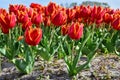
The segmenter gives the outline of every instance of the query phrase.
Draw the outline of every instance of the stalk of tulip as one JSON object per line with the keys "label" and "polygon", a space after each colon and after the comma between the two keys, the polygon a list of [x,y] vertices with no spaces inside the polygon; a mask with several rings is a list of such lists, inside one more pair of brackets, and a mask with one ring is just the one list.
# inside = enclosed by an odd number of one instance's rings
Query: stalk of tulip
{"label": "stalk of tulip", "polygon": [[42,28],[44,33],[43,36],[42,40],[41,41],[39,46],[38,44],[38,52],[37,50],[38,55],[40,55],[44,60],[49,61],[53,59],[54,55],[58,50],[60,46],[59,42],[56,41],[59,41],[59,35],[56,33],[61,30],[60,29],[59,27],[55,28],[57,27],[47,27],[43,26],[43,28]]}

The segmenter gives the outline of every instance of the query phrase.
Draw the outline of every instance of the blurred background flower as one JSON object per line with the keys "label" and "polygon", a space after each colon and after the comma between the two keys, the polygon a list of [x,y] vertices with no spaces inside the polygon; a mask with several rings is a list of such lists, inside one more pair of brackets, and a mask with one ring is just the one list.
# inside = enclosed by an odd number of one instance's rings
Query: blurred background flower
{"label": "blurred background flower", "polygon": [[115,0],[117,1],[111,0],[0,0],[0,7],[2,8],[6,8],[7,9],[10,3],[11,4],[23,4],[27,6],[31,5],[29,4],[33,2],[35,3],[39,3],[43,5],[47,5],[50,1],[57,3],[57,4],[67,6],[74,5],[78,4],[77,5],[83,4],[83,2],[89,1],[97,3],[95,2],[99,2],[105,4],[103,5],[109,4],[110,7],[114,9],[120,8],[120,4],[119,6],[120,2],[120,0]]}

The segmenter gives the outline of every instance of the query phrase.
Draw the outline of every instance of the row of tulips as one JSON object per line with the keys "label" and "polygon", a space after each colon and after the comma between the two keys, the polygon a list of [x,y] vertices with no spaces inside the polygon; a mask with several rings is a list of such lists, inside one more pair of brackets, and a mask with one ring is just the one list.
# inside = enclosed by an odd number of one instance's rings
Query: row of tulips
{"label": "row of tulips", "polygon": [[30,7],[28,9],[26,6],[22,5],[10,5],[9,8],[9,12],[8,12],[4,9],[1,8],[0,11],[0,18],[1,28],[4,34],[5,32],[5,34],[9,33],[9,29],[14,28],[16,24],[20,24],[22,25],[22,29],[25,30],[30,26],[34,24],[37,27],[39,27],[40,24],[44,23],[44,26],[50,26],[52,23],[55,26],[60,26],[64,25],[69,26],[71,23],[76,22],[82,23],[89,24],[89,25],[95,23],[99,26],[98,27],[103,23],[110,24],[114,29],[118,30],[120,29],[119,26],[120,10],[118,9],[116,10],[108,8],[99,7],[95,6],[93,7],[81,5],[82,6],[75,6],[72,8],[65,8],[56,4],[56,3],[51,2],[47,5],[49,6],[43,6],[39,4],[31,3]]}
{"label": "row of tulips", "polygon": [[[39,55],[45,60],[49,61],[53,58],[56,53],[60,58],[64,58],[65,62],[66,63],[69,75],[72,76],[77,75],[80,71],[89,67],[90,66],[90,62],[95,55],[97,50],[99,49],[103,52],[105,53],[111,52],[115,52],[119,57],[120,55],[120,51],[119,53],[120,45],[120,37],[119,33],[120,27],[120,10],[118,9],[116,10],[108,8],[104,8],[99,6],[85,6],[83,5],[79,6],[75,6],[72,8],[66,8],[56,4],[57,3],[50,2],[47,6],[43,6],[39,4],[35,3],[31,3],[29,8],[24,5],[9,5],[9,12],[1,7],[0,12],[0,21],[1,35],[0,33],[1,41],[0,50],[1,54],[8,58],[21,72],[26,73],[30,73],[32,70],[34,66],[35,58]],[[82,65],[78,65],[78,63],[80,59],[83,55],[85,55],[87,59],[86,63]]]}

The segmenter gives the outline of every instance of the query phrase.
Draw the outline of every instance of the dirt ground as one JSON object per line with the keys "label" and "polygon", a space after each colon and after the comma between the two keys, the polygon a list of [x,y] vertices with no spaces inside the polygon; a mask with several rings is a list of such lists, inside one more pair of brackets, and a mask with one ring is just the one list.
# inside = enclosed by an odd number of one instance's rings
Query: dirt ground
{"label": "dirt ground", "polygon": [[[2,70],[0,74],[0,80],[73,80],[73,78],[69,77],[67,71],[65,63],[62,59],[59,60],[53,59],[53,61],[49,62],[50,63],[44,61],[40,59],[35,62],[35,67],[33,71],[29,74],[26,75],[19,72],[12,63],[8,62],[4,57],[4,60],[2,62]],[[92,60],[91,65],[90,69],[84,70],[78,74],[74,80],[120,80],[120,58],[118,56],[114,55],[100,55],[96,57]],[[82,58],[81,59],[79,63],[80,64],[84,63],[86,60],[86,58],[84,57]]]}

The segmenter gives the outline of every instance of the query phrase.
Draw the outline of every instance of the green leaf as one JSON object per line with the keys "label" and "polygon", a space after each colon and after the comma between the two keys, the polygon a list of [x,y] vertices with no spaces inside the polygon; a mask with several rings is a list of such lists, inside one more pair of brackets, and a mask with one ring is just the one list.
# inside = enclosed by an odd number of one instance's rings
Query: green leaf
{"label": "green leaf", "polygon": [[66,55],[70,55],[69,51],[70,53],[70,51],[67,49],[71,47],[69,46],[65,43],[63,43],[62,47],[63,45],[63,49]]}
{"label": "green leaf", "polygon": [[88,55],[90,51],[90,48],[89,50],[87,46],[84,46],[82,50],[83,55]]}
{"label": "green leaf", "polygon": [[114,52],[114,49],[115,45],[114,44],[110,42],[106,42],[105,45],[108,51],[110,52]]}
{"label": "green leaf", "polygon": [[13,59],[14,55],[13,57],[13,52],[9,49],[11,48],[6,48],[6,46],[2,47],[4,48],[0,48],[0,53],[4,56],[8,58],[9,60]]}
{"label": "green leaf", "polygon": [[112,36],[111,43],[113,43],[114,44],[118,38],[119,33],[117,31],[115,34],[114,32],[113,38]]}
{"label": "green leaf", "polygon": [[72,68],[75,69],[78,62],[82,54],[81,50],[74,58]]}
{"label": "green leaf", "polygon": [[35,62],[30,62],[29,64],[27,60],[27,62],[22,59],[14,59],[12,60],[16,67],[23,73],[27,73],[27,74],[31,72],[33,69],[33,63]]}
{"label": "green leaf", "polygon": [[38,50],[37,54],[38,52],[38,56],[39,55],[45,60],[49,61],[50,59],[50,54],[45,48],[41,48],[43,49]]}
{"label": "green leaf", "polygon": [[2,55],[6,55],[6,51],[4,47],[2,48],[0,48],[0,52]]}
{"label": "green leaf", "polygon": [[14,50],[18,50],[19,46],[19,42],[15,42],[14,46]]}

